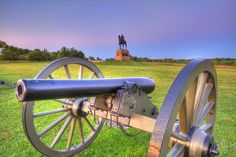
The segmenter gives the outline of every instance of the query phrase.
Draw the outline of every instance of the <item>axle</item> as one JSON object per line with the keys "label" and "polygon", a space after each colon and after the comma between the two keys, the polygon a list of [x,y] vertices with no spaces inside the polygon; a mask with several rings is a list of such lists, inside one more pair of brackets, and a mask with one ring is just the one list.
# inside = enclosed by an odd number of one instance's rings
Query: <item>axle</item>
{"label": "axle", "polygon": [[149,78],[141,77],[137,77],[135,78],[124,78],[106,79],[72,80],[45,80],[23,79],[18,81],[16,89],[16,95],[19,101],[25,101],[38,100],[51,99],[68,98],[83,97],[103,95],[110,95],[117,92],[115,91],[122,88],[126,82],[131,82],[135,84],[140,88],[147,94],[152,92],[155,88],[155,84],[153,80]]}

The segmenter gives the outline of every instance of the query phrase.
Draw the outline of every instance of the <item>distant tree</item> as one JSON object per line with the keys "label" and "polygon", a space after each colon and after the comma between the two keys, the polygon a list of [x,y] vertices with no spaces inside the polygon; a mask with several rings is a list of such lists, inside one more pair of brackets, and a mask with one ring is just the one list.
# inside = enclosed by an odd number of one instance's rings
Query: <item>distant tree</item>
{"label": "distant tree", "polygon": [[137,61],[138,59],[139,58],[135,56],[131,56],[131,58],[132,60]]}
{"label": "distant tree", "polygon": [[62,47],[58,53],[57,58],[59,58],[68,57],[69,55],[69,53],[68,48],[64,47]]}
{"label": "distant tree", "polygon": [[77,52],[79,53],[78,56],[80,58],[85,58],[85,54],[81,51]]}
{"label": "distant tree", "polygon": [[71,57],[75,57],[84,58],[85,56],[83,52],[81,51],[76,50],[75,48],[71,48],[70,50],[69,48],[69,56]]}
{"label": "distant tree", "polygon": [[51,52],[50,55],[50,57],[52,60],[57,59],[58,55],[58,52]]}
{"label": "distant tree", "polygon": [[69,54],[68,48],[64,47],[62,47],[59,51],[57,57],[60,58],[66,57],[70,55]]}
{"label": "distant tree", "polygon": [[3,60],[10,60],[11,61],[19,59],[19,58],[18,54],[11,50],[7,49],[3,49],[1,57]]}
{"label": "distant tree", "polygon": [[0,40],[0,48],[6,48],[4,47],[8,45],[4,42]]}
{"label": "distant tree", "polygon": [[113,58],[107,58],[106,61],[112,61],[116,59]]}
{"label": "distant tree", "polygon": [[42,51],[39,49],[34,49],[35,53],[36,52]]}
{"label": "distant tree", "polygon": [[63,46],[60,51],[61,52],[63,53],[68,51],[68,48],[64,47],[66,46]]}
{"label": "distant tree", "polygon": [[27,49],[18,48],[16,51],[19,55],[25,55],[29,53],[29,50]]}
{"label": "distant tree", "polygon": [[44,48],[44,51],[41,51],[42,55],[43,56],[45,60],[51,60],[51,57],[49,52],[47,50],[46,52]]}
{"label": "distant tree", "polygon": [[39,49],[36,49],[28,53],[28,60],[33,61],[41,61],[50,60],[51,58],[49,53],[44,51],[40,51]]}
{"label": "distant tree", "polygon": [[95,60],[93,56],[89,56],[88,59],[92,61],[93,60]]}
{"label": "distant tree", "polygon": [[97,57],[96,60],[103,60],[101,58]]}
{"label": "distant tree", "polygon": [[85,56],[83,52],[82,51],[78,51],[78,50],[74,48],[69,48],[71,49],[64,47],[62,47],[60,51],[58,53],[57,58],[68,57],[74,57],[85,58]]}

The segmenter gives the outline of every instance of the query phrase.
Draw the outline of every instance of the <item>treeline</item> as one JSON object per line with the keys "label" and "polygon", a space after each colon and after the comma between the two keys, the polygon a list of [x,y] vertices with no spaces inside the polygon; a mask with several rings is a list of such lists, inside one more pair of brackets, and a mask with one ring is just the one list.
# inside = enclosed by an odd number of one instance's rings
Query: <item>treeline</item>
{"label": "treeline", "polygon": [[[78,50],[74,48],[69,48],[63,47],[59,50],[54,52],[50,52],[46,49],[43,50],[37,49],[32,50],[19,48],[12,46],[11,46],[0,40],[0,60],[11,60],[9,61],[18,60],[41,61],[53,60],[64,57],[73,57],[86,58],[85,54],[80,50]],[[191,60],[188,59],[173,59],[169,58],[161,59],[152,59],[145,57],[141,57],[131,56],[131,59],[134,61],[148,62],[169,63],[177,63],[185,64]],[[234,58],[213,58],[215,59],[211,59],[215,65],[225,65],[236,66],[236,59]],[[103,59],[98,57],[96,58],[89,56],[87,59],[92,61],[95,60],[99,61]],[[114,60],[114,58],[110,58],[106,59],[106,61],[110,61]]]}
{"label": "treeline", "polygon": [[46,49],[43,50],[37,49],[32,50],[19,48],[12,46],[6,44],[5,42],[1,41],[0,42],[0,48],[2,48],[2,50],[0,53],[0,60],[9,60],[11,61],[16,60],[20,60],[39,61],[43,61],[52,60],[64,57],[74,57],[85,58],[85,54],[81,51],[74,48],[69,48],[63,47],[59,50],[54,52],[50,52]]}
{"label": "treeline", "polygon": [[[151,62],[168,63],[185,64],[189,62],[192,59],[174,59],[170,58],[160,59],[152,59],[145,57],[141,57],[131,56],[132,60],[137,61]],[[223,65],[236,66],[236,59],[234,58],[215,58],[211,59],[212,62],[217,65]],[[110,58],[109,60],[111,60]]]}
{"label": "treeline", "polygon": [[219,65],[223,65],[236,66],[236,59],[230,58],[214,58],[216,59],[212,59],[213,63]]}

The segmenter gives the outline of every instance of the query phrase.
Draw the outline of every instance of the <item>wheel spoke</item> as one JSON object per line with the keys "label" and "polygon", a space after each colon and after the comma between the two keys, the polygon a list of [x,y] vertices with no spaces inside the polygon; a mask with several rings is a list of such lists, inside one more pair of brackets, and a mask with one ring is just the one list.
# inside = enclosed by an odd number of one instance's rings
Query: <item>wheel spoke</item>
{"label": "wheel spoke", "polygon": [[196,126],[199,126],[205,118],[215,104],[215,103],[216,102],[213,101],[209,102],[209,104],[205,106],[205,107],[200,117],[199,116],[199,120],[198,118],[197,120]]}
{"label": "wheel spoke", "polygon": [[94,128],[86,116],[84,118],[87,123],[91,129],[95,132],[95,129]]}
{"label": "wheel spoke", "polygon": [[177,143],[176,143],[169,153],[168,153],[167,157],[179,157],[183,155],[184,151],[184,146]]}
{"label": "wheel spoke", "polygon": [[84,67],[85,66],[81,65],[80,64],[79,73],[78,79],[81,80],[83,77],[83,73]]}
{"label": "wheel spoke", "polygon": [[64,65],[64,66],[66,73],[68,79],[71,79],[71,76],[70,71],[68,65]]}
{"label": "wheel spoke", "polygon": [[51,73],[49,76],[50,79],[55,79],[55,78]]}
{"label": "wheel spoke", "polygon": [[56,136],[50,146],[50,148],[54,148],[54,147],[62,135],[69,124],[71,120],[73,117],[74,116],[69,116],[65,122]]}
{"label": "wheel spoke", "polygon": [[73,105],[73,103],[63,100],[59,99],[54,99],[54,101],[64,104],[71,105]]}
{"label": "wheel spoke", "polygon": [[69,116],[69,115],[72,113],[68,112],[66,113],[60,117],[55,121],[52,123],[47,127],[39,133],[38,134],[39,138],[40,137],[46,133],[54,127],[59,123]]}
{"label": "wheel spoke", "polygon": [[92,72],[89,78],[89,79],[93,79],[95,75],[95,72]]}
{"label": "wheel spoke", "polygon": [[198,81],[196,95],[195,99],[194,114],[195,112],[194,117],[193,125],[194,124],[196,124],[197,120],[197,114],[199,110],[200,102],[203,92],[208,76],[208,75],[209,74],[204,72],[200,74],[198,78]]}
{"label": "wheel spoke", "polygon": [[71,109],[68,108],[61,108],[63,109],[54,110],[43,112],[33,114],[33,117],[37,117],[47,115],[56,113],[61,112],[67,111]]}
{"label": "wheel spoke", "polygon": [[189,91],[188,89],[188,94],[186,98],[187,104],[187,122],[188,130],[192,127],[193,123],[194,109],[194,105],[196,92],[197,84],[197,80],[195,80],[190,86]]}
{"label": "wheel spoke", "polygon": [[175,138],[176,139],[180,140],[181,141],[187,141],[187,137],[184,137],[180,135],[175,132],[172,131],[172,132],[171,136]]}
{"label": "wheel spoke", "polygon": [[205,86],[203,93],[201,98],[198,112],[196,114],[198,115],[196,116],[198,120],[201,115],[206,104],[208,100],[208,98],[210,94],[213,87],[213,84],[211,83],[207,83]]}
{"label": "wheel spoke", "polygon": [[187,111],[187,106],[186,99],[185,97],[179,111],[179,123],[180,133],[184,135],[187,135],[188,129],[187,114],[188,114]]}
{"label": "wheel spoke", "polygon": [[78,124],[79,128],[80,138],[82,145],[84,142],[84,138],[83,133],[82,124],[81,117],[78,117]]}
{"label": "wheel spoke", "polygon": [[70,130],[68,139],[67,144],[67,150],[69,150],[71,146],[73,136],[74,132],[75,125],[76,121],[76,118],[74,117],[71,122]]}
{"label": "wheel spoke", "polygon": [[206,131],[213,127],[213,124],[209,123],[207,123],[200,127],[200,129],[202,129],[204,131]]}

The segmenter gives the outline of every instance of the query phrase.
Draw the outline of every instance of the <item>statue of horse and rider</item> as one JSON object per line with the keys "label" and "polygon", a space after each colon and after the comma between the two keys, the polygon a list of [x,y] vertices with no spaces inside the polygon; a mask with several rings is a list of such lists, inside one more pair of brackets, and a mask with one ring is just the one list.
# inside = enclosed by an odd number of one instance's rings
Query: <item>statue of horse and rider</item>
{"label": "statue of horse and rider", "polygon": [[122,48],[123,46],[123,50],[125,47],[127,50],[127,43],[125,39],[123,34],[119,35],[118,36],[119,42],[119,46],[121,50]]}

